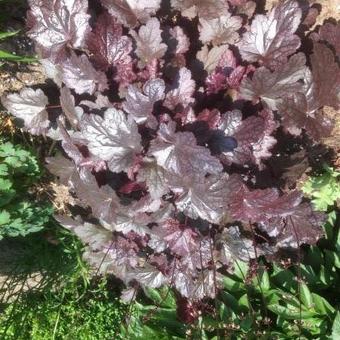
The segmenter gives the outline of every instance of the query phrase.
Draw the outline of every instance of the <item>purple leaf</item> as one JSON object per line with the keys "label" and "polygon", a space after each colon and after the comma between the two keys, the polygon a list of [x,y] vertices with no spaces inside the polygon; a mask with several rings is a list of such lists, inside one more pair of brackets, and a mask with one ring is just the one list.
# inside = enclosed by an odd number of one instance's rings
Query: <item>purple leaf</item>
{"label": "purple leaf", "polygon": [[304,129],[311,138],[318,141],[325,137],[329,136],[333,128],[332,121],[323,115],[322,110],[318,110],[319,104],[316,100],[314,91],[310,91],[305,94],[303,93],[297,93],[290,97],[285,98],[283,102],[278,107],[278,111],[282,118],[282,124],[287,131],[293,135],[301,135],[301,129]]}
{"label": "purple leaf", "polygon": [[127,171],[128,169],[133,163],[134,156],[141,151],[141,137],[138,131],[137,126],[134,122],[131,117],[126,118],[124,112],[112,108],[105,111],[104,118],[97,115],[84,115],[81,124],[81,131],[83,136],[88,142],[88,148],[91,153],[108,162],[108,166],[111,171],[116,172]]}
{"label": "purple leaf", "polygon": [[94,176],[90,172],[86,170],[82,170],[80,174],[74,174],[70,180],[70,185],[72,189],[76,192],[77,196],[86,206],[90,206],[92,210],[92,214],[99,219],[103,220],[107,223],[111,223],[115,220],[116,212],[120,210],[120,205],[119,200],[116,194],[109,186],[105,186],[99,187]]}
{"label": "purple leaf", "polygon": [[171,36],[176,42],[175,54],[183,54],[187,52],[189,50],[190,46],[190,42],[188,36],[184,33],[183,29],[179,26],[175,26],[169,30]]}
{"label": "purple leaf", "polygon": [[72,231],[76,235],[78,236],[82,243],[89,246],[92,250],[96,251],[101,250],[108,244],[109,244],[112,239],[112,233],[109,231],[99,226],[85,222],[84,223],[80,223],[68,217],[58,215],[60,216],[55,216],[56,220],[65,228]]}
{"label": "purple leaf", "polygon": [[111,66],[115,66],[118,70],[123,68],[132,63],[132,59],[130,55],[132,48],[132,42],[129,37],[121,35],[123,31],[121,25],[118,24],[115,18],[106,13],[104,13],[97,19],[95,27],[93,31],[89,36],[87,40],[87,46],[92,55],[91,56],[97,66],[106,71]]}
{"label": "purple leaf", "polygon": [[293,55],[286,64],[282,65],[272,72],[268,69],[264,67],[257,68],[251,79],[247,78],[242,81],[240,91],[240,96],[244,99],[251,100],[255,103],[260,99],[267,104],[270,109],[277,110],[277,104],[281,98],[291,94],[293,94],[302,90],[302,84],[299,80],[304,79],[306,71],[305,60],[306,62],[305,56],[301,53]]}
{"label": "purple leaf", "polygon": [[148,214],[142,213],[134,213],[130,208],[125,212],[122,211],[117,214],[115,221],[114,226],[115,231],[123,232],[121,233],[126,234],[132,231],[141,236],[143,236],[151,232],[147,225],[151,222]]}
{"label": "purple leaf", "polygon": [[139,57],[141,66],[144,66],[150,62],[154,59],[160,59],[164,56],[167,49],[167,45],[162,42],[162,36],[161,38],[162,31],[160,28],[160,21],[156,18],[152,18],[147,21],[147,23],[139,28],[138,35],[134,30],[130,30],[131,36],[135,39],[137,47],[135,53]]}
{"label": "purple leaf", "polygon": [[123,109],[131,115],[137,124],[141,124],[146,123],[147,126],[154,129],[157,127],[157,121],[156,117],[152,114],[154,106],[156,102],[163,99],[165,90],[165,82],[161,79],[151,79],[144,84],[143,89],[143,94],[136,85],[130,85],[126,96],[126,100],[123,104]]}
{"label": "purple leaf", "polygon": [[200,39],[204,45],[211,42],[214,45],[229,44],[233,44],[238,41],[239,35],[237,31],[241,28],[242,24],[242,19],[236,16],[232,16],[228,13],[224,14],[224,15],[214,19],[208,19],[200,18],[199,22],[200,22],[199,30],[200,32]]}
{"label": "purple leaf", "polygon": [[254,163],[261,167],[261,160],[264,159],[269,158],[271,155],[270,149],[276,144],[276,139],[270,135],[275,131],[277,125],[271,111],[267,110],[260,112],[258,117],[252,116],[242,121],[242,116],[239,110],[234,110],[223,115],[218,129],[223,132],[224,136],[235,138],[236,146],[230,150],[223,150],[222,146],[216,146],[216,149],[222,152],[222,160],[228,164],[233,163],[241,164],[250,163]]}
{"label": "purple leaf", "polygon": [[284,248],[297,248],[303,244],[315,244],[323,235],[322,225],[325,221],[325,214],[314,212],[309,203],[302,203],[294,209],[293,213],[285,217],[271,219],[271,220],[262,222],[259,226],[264,231],[271,237],[277,238],[277,247]]}
{"label": "purple leaf", "polygon": [[176,10],[180,11],[182,15],[191,19],[198,15],[201,18],[205,18],[210,19],[219,17],[223,13],[227,13],[228,7],[227,1],[221,0],[171,0],[171,6]]}
{"label": "purple leaf", "polygon": [[[157,246],[158,250],[156,251],[162,251],[166,248],[170,248],[173,253],[179,256],[184,256],[182,257],[190,256],[193,252],[197,250],[198,246],[197,238],[197,234],[190,229],[180,224],[177,220],[169,219],[162,224],[158,227],[153,228],[152,235],[157,238],[158,244]],[[153,243],[154,247],[157,243]]]}
{"label": "purple leaf", "polygon": [[340,107],[340,100],[339,96],[340,90],[340,68],[336,61],[335,61],[333,52],[326,46],[322,44],[318,43],[314,43],[313,53],[311,56],[311,63],[312,69],[313,81],[315,85],[315,96],[319,102],[321,107],[327,105],[337,109]]}
{"label": "purple leaf", "polygon": [[62,63],[62,73],[63,81],[68,88],[74,89],[77,94],[81,94],[85,93],[94,94],[97,90],[102,91],[108,88],[107,79],[105,73],[95,70],[94,68],[88,59],[88,58],[85,54],[78,56],[73,53],[70,58],[69,58]]}
{"label": "purple leaf", "polygon": [[322,113],[322,106],[327,105],[331,106],[336,109],[340,104],[340,99],[337,97],[340,90],[340,71],[339,67],[335,61],[332,51],[325,46],[319,43],[315,43],[314,48],[314,52],[311,58],[312,68],[312,72],[309,71],[305,73],[305,83],[300,92],[288,95],[281,100],[278,104],[278,111],[282,118],[282,124],[287,131],[294,135],[299,135],[303,128],[312,139],[318,141],[329,136],[333,128],[333,122]]}
{"label": "purple leaf", "polygon": [[245,15],[250,18],[252,17],[256,9],[256,3],[255,1],[243,0],[228,0],[231,6],[235,6],[235,8],[236,14],[243,15]]}
{"label": "purple leaf", "polygon": [[287,58],[297,50],[300,45],[300,38],[294,34],[300,24],[302,12],[297,2],[289,0],[280,2],[280,4],[273,8],[267,16],[263,15],[256,15],[252,23],[249,31],[245,33],[239,45],[239,47],[242,58],[250,62],[254,62],[258,61],[266,66],[272,68],[276,68],[287,62]]}
{"label": "purple leaf", "polygon": [[[216,297],[217,290],[221,287],[222,280],[222,276],[218,273],[214,273],[214,271],[212,270],[204,270],[199,277],[196,282],[193,288],[189,297],[193,300],[202,300],[202,299],[207,297],[212,298],[212,299]],[[215,286],[215,279],[216,281],[217,286]]]}
{"label": "purple leaf", "polygon": [[178,198],[176,201],[176,206],[178,210],[183,212],[187,216],[193,219],[197,219],[199,217],[212,223],[216,223],[218,224],[225,214],[226,200],[228,192],[227,181],[227,175],[225,174],[219,176],[197,177],[182,177],[176,180],[174,178],[170,184],[174,192],[178,193]]}
{"label": "purple leaf", "polygon": [[280,216],[285,217],[294,214],[302,199],[302,195],[299,191],[294,191],[284,195],[280,195],[279,191],[275,188],[249,190],[245,184],[237,177],[231,177],[229,180],[229,185],[230,195],[228,199],[229,203],[228,204],[232,218],[239,221],[249,222],[253,223],[260,222],[269,218]]}
{"label": "purple leaf", "polygon": [[88,8],[88,2],[81,0],[29,0],[30,10],[28,13],[28,28],[29,26],[28,36],[37,43],[37,46],[43,57],[49,58],[53,61],[59,61],[66,58],[65,49],[69,46],[76,48],[80,48],[84,47],[85,40],[86,36],[90,29],[89,23],[88,23],[90,15],[87,14]]}
{"label": "purple leaf", "polygon": [[44,70],[46,77],[52,79],[57,86],[60,87],[62,86],[62,70],[60,64],[56,64],[48,59],[41,59],[40,62]]}
{"label": "purple leaf", "polygon": [[206,79],[206,84],[208,93],[216,93],[220,91],[220,90],[224,90],[229,88],[238,89],[239,86],[243,78],[246,74],[246,68],[237,64],[236,58],[231,50],[227,49],[222,55],[215,69]]}
{"label": "purple leaf", "polygon": [[72,176],[76,170],[73,162],[61,155],[58,155],[54,157],[50,157],[46,158],[47,165],[46,166],[49,171],[55,176],[59,178],[60,183],[63,185],[68,185],[69,180]]}
{"label": "purple leaf", "polygon": [[63,112],[72,126],[77,127],[80,120],[82,116],[84,111],[81,107],[75,106],[75,103],[74,96],[72,96],[71,92],[67,87],[63,87],[60,91],[60,102]]}
{"label": "purple leaf", "polygon": [[136,268],[132,270],[129,271],[128,274],[126,278],[127,282],[134,280],[135,280],[141,284],[141,285],[152,288],[158,288],[167,283],[168,281],[167,277],[161,272],[156,268],[150,265],[146,264],[144,267]]}
{"label": "purple leaf", "polygon": [[209,49],[207,45],[204,45],[201,50],[197,53],[197,59],[203,63],[204,70],[208,72],[208,74],[215,70],[219,63],[224,53],[228,50],[228,46],[226,45],[216,46],[211,49]]}
{"label": "purple leaf", "polygon": [[224,229],[220,237],[218,242],[221,248],[220,253],[220,261],[224,264],[228,266],[232,265],[235,260],[239,260],[248,262],[251,259],[256,258],[255,250],[254,246],[253,241],[242,236],[238,226],[232,226]]}
{"label": "purple leaf", "polygon": [[152,15],[156,13],[160,7],[161,0],[101,0],[101,3],[108,9],[109,13],[119,20],[122,24],[128,27],[134,27],[140,22],[146,22],[150,17]]}
{"label": "purple leaf", "polygon": [[326,23],[320,27],[319,32],[319,39],[324,40],[328,43],[335,49],[337,57],[340,58],[340,23],[335,24],[328,22]]}
{"label": "purple leaf", "polygon": [[160,198],[169,191],[169,190],[166,184],[166,171],[160,166],[158,166],[155,160],[151,158],[143,158],[143,164],[137,175],[137,180],[140,182],[145,182],[149,192],[151,196],[155,199]]}
{"label": "purple leaf", "polygon": [[171,90],[167,93],[164,105],[165,106],[170,109],[175,109],[177,105],[181,104],[184,108],[194,101],[192,97],[194,93],[195,89],[195,81],[191,77],[191,73],[189,69],[182,67],[179,71],[176,81],[176,87]]}
{"label": "purple leaf", "polygon": [[222,171],[222,167],[218,159],[210,155],[210,150],[205,147],[197,145],[195,137],[191,132],[175,132],[175,123],[171,120],[168,124],[162,123],[160,126],[158,133],[158,137],[152,141],[149,151],[149,155],[156,157],[157,164],[161,166],[166,170],[172,173],[180,175],[187,175],[204,174],[208,173],[215,174]]}
{"label": "purple leaf", "polygon": [[27,129],[31,134],[36,135],[45,134],[50,124],[46,107],[48,103],[48,99],[44,93],[41,89],[34,90],[30,88],[23,88],[19,94],[15,93],[4,96],[1,97],[1,101],[4,107],[13,115],[17,118],[23,120],[26,131]]}

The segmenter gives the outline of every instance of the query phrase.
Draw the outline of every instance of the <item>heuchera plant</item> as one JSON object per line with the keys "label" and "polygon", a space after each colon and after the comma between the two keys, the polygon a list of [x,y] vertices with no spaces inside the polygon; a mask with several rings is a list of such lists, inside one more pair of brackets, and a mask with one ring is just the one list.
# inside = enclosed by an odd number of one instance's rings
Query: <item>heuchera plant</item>
{"label": "heuchera plant", "polygon": [[47,76],[55,82],[47,90],[26,88],[17,94],[10,94],[2,98],[2,102],[9,112],[23,121],[25,129],[35,135],[44,135],[60,141],[65,155],[47,159],[48,167],[77,198],[81,207],[91,209],[74,219],[63,216],[56,217],[64,226],[74,231],[86,245],[85,258],[101,272],[113,273],[130,287],[124,293],[124,299],[130,299],[137,284],[155,288],[165,285],[172,286],[184,297],[193,301],[215,296],[220,285],[223,272],[232,271],[234,259],[249,260],[261,255],[272,258],[283,248],[297,248],[304,243],[314,244],[322,235],[323,215],[315,211],[296,186],[296,181],[309,165],[310,152],[332,131],[332,123],[323,112],[323,107],[339,108],[340,73],[339,68],[339,25],[328,23],[312,32],[316,10],[303,1],[283,1],[266,13],[254,1],[236,0],[105,0],[88,2],[84,0],[29,0],[28,34],[34,42]]}

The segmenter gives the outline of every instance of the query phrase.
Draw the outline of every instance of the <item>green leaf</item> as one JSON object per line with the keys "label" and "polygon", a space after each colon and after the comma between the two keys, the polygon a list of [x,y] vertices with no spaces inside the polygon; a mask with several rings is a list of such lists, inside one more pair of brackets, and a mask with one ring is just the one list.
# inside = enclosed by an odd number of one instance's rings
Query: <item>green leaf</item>
{"label": "green leaf", "polygon": [[227,308],[231,309],[235,312],[237,313],[240,312],[240,307],[238,302],[236,298],[232,295],[225,291],[221,291],[220,294],[221,297],[223,301]]}
{"label": "green leaf", "polygon": [[325,171],[322,175],[314,177],[310,177],[305,183],[303,187],[302,186],[302,191],[310,197],[316,209],[322,211],[327,211],[329,206],[332,206],[340,197],[340,183],[338,179],[340,173],[328,166],[324,166]]}
{"label": "green leaf", "polygon": [[162,302],[162,298],[160,294],[156,289],[148,287],[145,287],[144,290],[145,295],[157,306],[160,306]]}
{"label": "green leaf", "polygon": [[256,276],[254,277],[253,282],[254,286],[260,290],[262,291],[266,291],[270,290],[270,282],[268,273],[265,269],[261,268]]}
{"label": "green leaf", "polygon": [[30,63],[32,62],[36,62],[37,60],[36,58],[26,57],[24,57],[12,54],[8,52],[1,50],[0,51],[0,59],[4,59],[9,61]]}
{"label": "green leaf", "polygon": [[234,261],[234,270],[233,275],[240,279],[243,283],[245,279],[246,278],[249,267],[248,263],[239,260],[235,260],[237,261]]}
{"label": "green leaf", "polygon": [[274,275],[271,276],[271,280],[276,286],[284,288],[288,290],[288,291],[292,291],[296,286],[296,282],[294,278],[295,276],[291,271],[287,269],[283,269],[274,265]]}
{"label": "green leaf", "polygon": [[0,164],[0,176],[2,176],[3,177],[8,175],[8,166],[5,164]]}
{"label": "green leaf", "polygon": [[243,295],[242,295],[238,302],[240,306],[244,307],[248,309],[250,308],[250,304],[249,301],[248,296],[249,295],[245,294]]}
{"label": "green leaf", "polygon": [[0,40],[3,40],[10,37],[17,35],[19,32],[19,30],[11,32],[0,32]]}
{"label": "green leaf", "polygon": [[4,210],[0,212],[0,226],[3,225],[7,224],[10,220],[10,215],[8,211]]}
{"label": "green leaf", "polygon": [[315,308],[314,306],[314,308],[317,313],[323,315],[334,315],[332,314],[336,311],[335,310],[329,303],[326,299],[314,293],[312,293],[312,296]]}
{"label": "green leaf", "polygon": [[237,293],[241,292],[246,291],[245,285],[242,283],[238,281],[236,281],[230,277],[228,276],[224,276],[223,279],[223,284],[226,289],[231,292]]}
{"label": "green leaf", "polygon": [[285,319],[292,319],[292,320],[301,318],[304,319],[308,319],[313,317],[317,314],[314,312],[302,310],[300,312],[300,309],[292,305],[283,306],[278,304],[274,304],[276,305],[269,305],[266,307],[274,313],[284,318]]}
{"label": "green leaf", "polygon": [[314,303],[312,295],[307,285],[303,282],[301,283],[300,284],[300,289],[299,287],[300,293],[300,297],[301,301],[306,308],[309,309],[313,309],[314,305]]}
{"label": "green leaf", "polygon": [[337,340],[340,339],[340,313],[338,310],[332,326],[332,338],[333,340]]}
{"label": "green leaf", "polygon": [[253,328],[253,321],[251,317],[249,316],[248,315],[245,319],[240,322],[240,326],[243,331],[247,333]]}

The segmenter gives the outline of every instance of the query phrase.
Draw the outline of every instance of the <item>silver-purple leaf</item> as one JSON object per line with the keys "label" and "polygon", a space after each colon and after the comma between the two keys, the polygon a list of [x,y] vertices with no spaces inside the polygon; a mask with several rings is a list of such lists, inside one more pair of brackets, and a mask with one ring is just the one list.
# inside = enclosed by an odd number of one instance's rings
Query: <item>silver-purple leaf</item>
{"label": "silver-purple leaf", "polygon": [[169,30],[169,32],[172,38],[176,40],[175,54],[183,54],[187,52],[189,50],[190,46],[190,41],[188,37],[180,26],[175,26]]}
{"label": "silver-purple leaf", "polygon": [[57,84],[59,88],[60,87],[62,86],[62,70],[60,64],[56,64],[48,59],[47,58],[45,59],[41,59],[40,62],[44,70],[46,77],[52,79],[56,85]]}
{"label": "silver-purple leaf", "polygon": [[127,282],[134,280],[135,280],[141,284],[141,285],[152,288],[158,288],[167,283],[168,282],[168,278],[161,272],[156,268],[150,265],[147,264],[143,267],[136,268],[132,270],[129,270],[126,278]]}
{"label": "silver-purple leaf", "polygon": [[46,107],[48,104],[48,99],[44,92],[40,89],[35,90],[31,88],[23,88],[20,93],[16,93],[5,95],[1,97],[1,101],[4,107],[14,116],[19,119],[23,120],[25,129],[34,135],[45,134],[50,124]]}
{"label": "silver-purple leaf", "polygon": [[340,58],[340,23],[335,24],[330,22],[326,22],[325,24],[320,27],[318,35],[319,39],[327,41],[335,50],[337,56]]}
{"label": "silver-purple leaf", "polygon": [[128,27],[135,27],[138,22],[146,22],[150,17],[150,16],[155,14],[158,10],[160,8],[161,0],[101,0],[101,3],[108,9],[109,13],[119,20],[122,24]]}
{"label": "silver-purple leaf", "polygon": [[300,45],[300,40],[298,36],[294,34],[300,24],[302,12],[297,1],[289,0],[287,1],[282,1],[275,7],[271,11],[268,15],[256,15],[248,32],[244,34],[240,43],[239,47],[242,58],[250,62],[254,62],[258,61],[264,65],[272,68],[276,68],[287,62],[287,58],[297,50]]}
{"label": "silver-purple leaf", "polygon": [[80,173],[74,173],[70,180],[70,186],[74,191],[77,195],[77,196],[85,206],[90,206],[92,210],[92,214],[97,218],[104,221],[109,224],[112,224],[115,220],[116,214],[121,208],[118,197],[113,189],[107,185],[105,186],[99,187],[94,176],[87,170],[82,169]]}
{"label": "silver-purple leaf", "polygon": [[311,61],[312,73],[314,85],[315,96],[319,102],[321,106],[330,106],[337,110],[340,106],[340,68],[334,57],[333,51],[325,45],[320,43],[314,43],[313,53],[311,56]]}
{"label": "silver-purple leaf", "polygon": [[203,63],[204,70],[208,72],[208,74],[215,70],[224,53],[228,50],[228,45],[226,45],[216,46],[210,49],[209,49],[207,45],[204,45],[200,51],[198,51],[196,58]]}
{"label": "silver-purple leaf", "polygon": [[88,142],[88,148],[91,153],[108,162],[108,166],[111,171],[116,172],[127,171],[129,167],[133,165],[134,156],[141,151],[141,138],[137,126],[130,116],[128,119],[122,111],[112,108],[105,111],[104,118],[98,115],[84,115],[81,124],[81,131],[83,136]]}
{"label": "silver-purple leaf", "polygon": [[160,59],[164,56],[167,49],[167,45],[162,42],[162,36],[161,38],[162,31],[160,28],[160,21],[156,18],[152,18],[147,21],[147,23],[139,28],[138,35],[134,30],[130,30],[130,33],[135,40],[137,47],[135,51],[140,60],[140,64],[142,67],[149,63],[155,59]]}
{"label": "silver-purple leaf", "polygon": [[154,159],[145,157],[143,160],[143,164],[138,173],[137,178],[138,182],[145,182],[149,192],[151,196],[155,199],[160,198],[169,191],[168,187],[166,184],[166,173],[165,169],[158,165]]}
{"label": "silver-purple leaf", "polygon": [[237,31],[241,28],[242,24],[242,17],[232,16],[228,13],[225,14],[213,19],[208,19],[200,18],[199,22],[200,22],[199,30],[200,34],[200,39],[203,44],[212,43],[213,45],[230,44],[234,44],[239,40],[239,35]]}
{"label": "silver-purple leaf", "polygon": [[29,26],[28,36],[36,42],[41,53],[45,57],[51,58],[52,61],[58,61],[66,58],[65,49],[69,46],[76,48],[84,48],[86,36],[90,29],[89,22],[90,15],[87,14],[88,8],[88,2],[83,0],[29,0],[30,11],[28,13],[28,28]]}
{"label": "silver-purple leaf", "polygon": [[304,244],[314,244],[323,236],[324,232],[322,226],[326,219],[324,213],[314,212],[310,204],[306,202],[301,204],[296,207],[293,213],[285,217],[278,217],[270,219],[259,224],[260,229],[267,233],[271,237],[276,239],[276,246],[280,248],[297,248]]}
{"label": "silver-purple leaf", "polygon": [[255,70],[252,79],[247,78],[242,81],[240,89],[240,96],[244,99],[253,101],[255,103],[260,99],[267,104],[270,109],[275,110],[277,109],[277,103],[284,97],[290,94],[293,94],[302,90],[303,85],[300,80],[304,79],[306,71],[305,61],[306,62],[304,54],[300,53],[292,56],[287,63],[279,67],[273,72],[263,66]]}
{"label": "silver-purple leaf", "polygon": [[160,126],[158,133],[158,137],[152,141],[149,151],[149,155],[156,157],[157,164],[161,166],[166,170],[174,174],[191,176],[189,175],[201,174],[203,175],[207,173],[214,174],[220,173],[223,168],[218,159],[212,156],[208,148],[197,145],[195,136],[190,132],[175,132],[175,123],[171,120],[168,124],[162,123]]}
{"label": "silver-purple leaf", "polygon": [[[260,112],[258,117],[252,116],[244,120],[241,119],[242,115],[240,111],[234,110],[235,111],[228,112],[221,117],[220,124],[217,128],[224,132],[224,136],[231,137],[237,142],[233,150],[221,150],[222,154],[222,161],[228,164],[234,163],[239,164],[253,163],[261,167],[261,161],[271,156],[270,150],[276,143],[276,139],[270,135],[278,128],[272,112],[268,110],[264,110]],[[219,148],[217,144],[217,151]]]}
{"label": "silver-purple leaf", "polygon": [[93,94],[98,90],[103,91],[108,88],[107,79],[105,73],[96,70],[92,65],[88,58],[85,54],[78,56],[73,53],[70,58],[69,58],[62,63],[62,77],[63,81],[68,88],[74,89],[77,94],[82,94],[86,93]]}
{"label": "silver-purple leaf", "polygon": [[143,87],[143,92],[135,85],[130,85],[127,91],[126,100],[123,104],[123,109],[131,115],[137,124],[141,124],[146,123],[147,126],[154,129],[157,127],[157,121],[156,117],[152,113],[154,108],[154,104],[158,101],[163,99],[165,90],[165,84],[162,79],[156,78],[158,79],[152,79],[146,82]]}
{"label": "silver-purple leaf", "polygon": [[50,157],[46,158],[46,163],[47,163],[46,167],[54,176],[58,177],[61,184],[67,186],[70,179],[76,170],[73,162],[63,156],[58,154],[54,157]]}
{"label": "silver-purple leaf", "polygon": [[171,183],[174,191],[179,193],[179,197],[176,201],[176,206],[178,210],[183,212],[187,216],[193,219],[197,219],[199,217],[212,223],[216,223],[218,224],[225,214],[226,208],[226,199],[228,191],[227,182],[227,174],[217,176],[199,177],[183,178],[176,183]]}
{"label": "silver-purple leaf", "polygon": [[132,59],[130,55],[132,48],[132,42],[130,38],[122,35],[123,31],[121,25],[117,23],[116,19],[107,13],[103,13],[97,20],[94,30],[89,35],[87,41],[87,45],[93,59],[98,67],[105,71],[107,70],[109,66],[114,66],[117,68],[121,68],[128,64],[132,64]]}
{"label": "silver-purple leaf", "polygon": [[227,1],[221,0],[171,0],[171,6],[176,10],[180,11],[182,15],[191,19],[198,15],[201,18],[206,18],[210,19],[219,17],[223,13],[228,13],[228,6]]}
{"label": "silver-purple leaf", "polygon": [[67,87],[63,87],[60,91],[60,102],[63,112],[72,126],[77,127],[80,120],[84,112],[82,108],[78,106],[75,106],[75,101],[74,97],[71,93],[71,92]]}
{"label": "silver-purple leaf", "polygon": [[165,106],[170,109],[175,109],[177,105],[181,104],[184,107],[188,106],[190,103],[194,102],[194,98],[192,97],[195,91],[195,82],[192,78],[191,71],[183,66],[179,71],[176,81],[176,87],[171,90],[167,93],[164,105]]}
{"label": "silver-purple leaf", "polygon": [[231,226],[224,229],[219,238],[218,243],[221,247],[219,260],[224,264],[230,266],[236,260],[246,261],[247,262],[251,259],[256,258],[255,250],[253,240],[248,239],[242,236],[238,226]]}
{"label": "silver-purple leaf", "polygon": [[65,228],[71,231],[80,238],[84,245],[88,245],[91,249],[96,251],[101,250],[112,240],[112,233],[98,225],[93,224],[85,222],[81,223],[66,216],[57,215],[55,217],[58,222]]}

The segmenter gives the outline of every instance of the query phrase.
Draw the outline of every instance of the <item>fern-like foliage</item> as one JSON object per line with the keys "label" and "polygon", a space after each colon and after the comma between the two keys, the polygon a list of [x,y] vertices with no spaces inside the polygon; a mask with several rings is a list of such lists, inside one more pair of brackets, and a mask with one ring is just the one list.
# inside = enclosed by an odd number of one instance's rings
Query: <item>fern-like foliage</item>
{"label": "fern-like foliage", "polygon": [[49,219],[52,212],[51,208],[45,205],[39,206],[34,200],[29,193],[29,189],[35,181],[39,179],[41,172],[36,158],[31,152],[24,150],[21,146],[16,146],[9,142],[0,144],[0,239],[6,236],[24,236],[30,233],[38,231],[42,229],[44,225]]}
{"label": "fern-like foliage", "polygon": [[329,207],[334,205],[338,201],[340,200],[340,172],[328,166],[324,166],[325,172],[318,176],[310,177],[305,183],[302,190],[306,194],[312,198],[312,202],[317,210],[322,211],[327,211]]}

